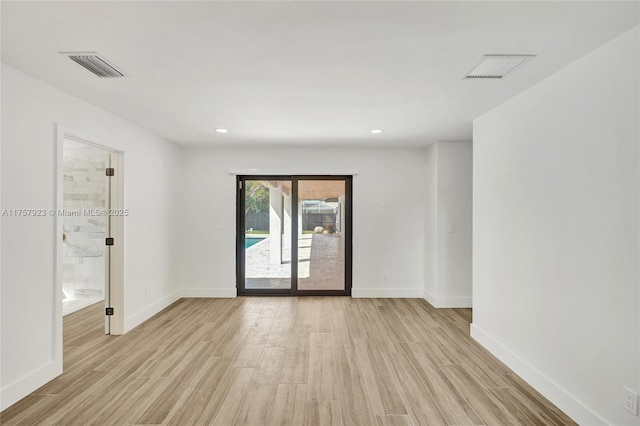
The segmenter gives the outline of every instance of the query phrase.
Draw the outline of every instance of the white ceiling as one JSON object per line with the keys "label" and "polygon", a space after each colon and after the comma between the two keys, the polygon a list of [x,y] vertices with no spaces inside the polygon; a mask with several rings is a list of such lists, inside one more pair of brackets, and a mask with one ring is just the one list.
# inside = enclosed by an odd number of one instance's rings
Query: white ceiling
{"label": "white ceiling", "polygon": [[[200,1],[110,2],[96,1],[44,2],[2,1],[2,61],[182,145],[280,145],[421,146],[439,140],[471,139],[473,119],[639,23],[639,2],[481,2],[363,2],[220,2]],[[538,56],[502,80],[465,80],[461,78],[484,54],[534,54]],[[125,79],[100,79],[59,53],[63,51],[99,51],[128,74]],[[368,132],[377,127],[385,131],[378,136]],[[216,134],[215,128],[228,128],[228,134]]]}

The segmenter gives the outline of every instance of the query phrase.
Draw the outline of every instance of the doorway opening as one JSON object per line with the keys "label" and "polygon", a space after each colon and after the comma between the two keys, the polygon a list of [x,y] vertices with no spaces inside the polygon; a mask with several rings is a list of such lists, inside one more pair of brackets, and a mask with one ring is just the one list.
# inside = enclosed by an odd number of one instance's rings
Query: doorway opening
{"label": "doorway opening", "polygon": [[237,176],[237,283],[238,295],[351,295],[352,176]]}
{"label": "doorway opening", "polygon": [[107,215],[101,213],[110,210],[109,183],[105,170],[110,166],[109,152],[100,148],[65,138],[63,142],[63,210],[61,214],[63,223],[63,295],[63,316],[95,304],[108,300],[109,286],[106,277],[106,261],[105,239],[109,234],[109,223]]}
{"label": "doorway opening", "polygon": [[123,153],[93,142],[88,138],[62,126],[58,126],[57,151],[57,190],[55,214],[56,244],[56,288],[55,351],[56,361],[62,364],[63,336],[63,317],[81,310],[91,310],[97,329],[103,328],[105,334],[124,334],[124,243],[124,218],[128,212],[124,208]]}

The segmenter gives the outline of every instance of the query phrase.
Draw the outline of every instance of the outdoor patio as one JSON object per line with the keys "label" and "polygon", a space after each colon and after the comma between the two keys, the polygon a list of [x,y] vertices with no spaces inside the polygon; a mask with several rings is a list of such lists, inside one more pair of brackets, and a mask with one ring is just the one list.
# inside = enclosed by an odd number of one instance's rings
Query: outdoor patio
{"label": "outdoor patio", "polygon": [[[299,237],[298,290],[344,290],[344,237],[338,233],[333,234],[304,234]],[[282,251],[282,264],[270,264],[270,246],[269,237],[246,249],[245,266],[245,288],[250,289],[288,289],[291,285],[291,251],[289,235],[283,236]]]}

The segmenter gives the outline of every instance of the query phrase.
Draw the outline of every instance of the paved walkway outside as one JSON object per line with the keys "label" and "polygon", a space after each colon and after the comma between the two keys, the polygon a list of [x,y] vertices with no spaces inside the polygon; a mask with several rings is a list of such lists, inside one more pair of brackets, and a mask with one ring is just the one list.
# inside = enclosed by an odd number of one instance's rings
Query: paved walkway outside
{"label": "paved walkway outside", "polygon": [[[299,238],[298,289],[303,290],[344,290],[344,237],[340,234],[304,234]],[[286,289],[290,288],[291,266],[291,257],[289,237],[283,238],[283,264],[270,265],[269,254],[269,237],[246,249],[245,268],[245,288],[273,288]]]}

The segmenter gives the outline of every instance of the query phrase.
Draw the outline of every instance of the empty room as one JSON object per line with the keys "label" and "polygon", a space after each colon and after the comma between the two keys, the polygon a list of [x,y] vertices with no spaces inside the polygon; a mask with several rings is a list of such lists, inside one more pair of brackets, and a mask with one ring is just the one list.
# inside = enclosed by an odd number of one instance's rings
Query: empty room
{"label": "empty room", "polygon": [[640,360],[640,1],[1,1],[0,126],[0,425],[27,425],[575,425],[639,426]]}

